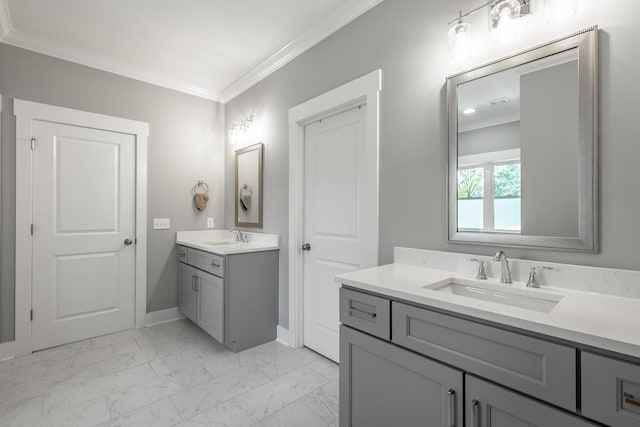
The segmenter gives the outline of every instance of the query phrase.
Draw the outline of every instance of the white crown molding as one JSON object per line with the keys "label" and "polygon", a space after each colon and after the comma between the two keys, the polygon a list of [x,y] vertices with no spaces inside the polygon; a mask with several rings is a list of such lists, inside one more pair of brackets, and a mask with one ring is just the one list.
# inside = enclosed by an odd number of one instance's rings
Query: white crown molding
{"label": "white crown molding", "polygon": [[246,74],[222,91],[222,100],[226,103],[279,69],[321,41],[377,5],[384,0],[351,0],[346,2],[299,36],[290,42],[264,61],[254,69]]}
{"label": "white crown molding", "polygon": [[349,0],[333,11],[319,22],[283,47],[255,68],[224,89],[221,93],[189,84],[154,71],[69,46],[26,33],[14,29],[11,20],[7,0],[0,0],[0,42],[115,74],[218,102],[227,102],[276,71],[327,37],[377,5],[384,0]]}
{"label": "white crown molding", "polygon": [[159,86],[218,102],[222,101],[219,93],[195,86],[167,77],[155,72],[107,57],[98,55],[63,44],[54,42],[28,33],[12,30],[1,38],[2,42],[11,45],[79,64]]}
{"label": "white crown molding", "polygon": [[10,16],[7,0],[0,0],[0,40],[13,31],[13,27]]}

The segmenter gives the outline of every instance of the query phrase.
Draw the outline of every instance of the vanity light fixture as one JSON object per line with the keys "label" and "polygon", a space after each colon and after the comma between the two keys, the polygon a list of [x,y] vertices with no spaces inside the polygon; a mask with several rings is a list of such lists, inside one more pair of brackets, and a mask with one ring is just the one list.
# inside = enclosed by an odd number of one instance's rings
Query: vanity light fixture
{"label": "vanity light fixture", "polygon": [[244,117],[238,122],[234,122],[228,132],[229,144],[235,144],[238,137],[243,135],[247,133],[254,124],[255,115],[251,114]]}
{"label": "vanity light fixture", "polygon": [[[519,18],[532,14],[531,0],[491,0],[465,13],[459,11],[459,16],[448,22],[449,29],[447,35],[450,54],[452,60],[465,60],[471,57],[473,41],[471,37],[472,24],[462,20],[480,11],[488,9],[489,21],[489,26],[494,42],[505,43],[517,36]],[[544,8],[547,14],[547,22],[559,22],[576,13],[577,9],[577,0],[544,0]]]}
{"label": "vanity light fixture", "polygon": [[463,21],[463,19],[478,12],[487,8],[489,9],[489,25],[490,29],[494,35],[494,41],[502,41],[508,39],[517,33],[517,19],[522,16],[530,13],[530,6],[531,0],[492,0],[466,13],[459,12],[458,18],[449,21],[448,40],[450,53],[452,60],[460,60],[469,59],[471,55],[471,24]]}

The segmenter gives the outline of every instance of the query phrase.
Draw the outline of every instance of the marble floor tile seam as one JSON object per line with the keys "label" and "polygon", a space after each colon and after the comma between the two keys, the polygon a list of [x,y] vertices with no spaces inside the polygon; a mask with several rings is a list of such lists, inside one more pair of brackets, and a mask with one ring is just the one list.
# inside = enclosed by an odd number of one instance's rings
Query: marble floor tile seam
{"label": "marble floor tile seam", "polygon": [[[250,426],[256,426],[261,425],[267,420],[275,416],[278,412],[283,411],[298,404],[308,398],[314,393],[329,384],[334,380],[330,380],[325,384],[318,387],[312,390],[308,393],[304,395],[289,403],[280,409],[267,415],[254,423]],[[336,418],[335,422],[329,422],[323,426],[317,426],[320,427],[327,427],[333,425],[337,422],[338,414],[334,413]],[[326,409],[330,411],[331,407],[330,409],[327,405]]]}

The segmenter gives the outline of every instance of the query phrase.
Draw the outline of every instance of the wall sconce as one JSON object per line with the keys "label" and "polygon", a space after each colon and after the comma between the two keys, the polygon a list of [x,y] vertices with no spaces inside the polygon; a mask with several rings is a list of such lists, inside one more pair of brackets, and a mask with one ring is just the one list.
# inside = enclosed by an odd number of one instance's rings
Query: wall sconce
{"label": "wall sconce", "polygon": [[[489,14],[489,26],[494,42],[505,43],[517,37],[519,18],[531,14],[531,0],[491,0],[466,13],[460,12],[458,17],[448,22],[449,27],[448,34],[448,40],[450,55],[452,60],[470,59],[472,42],[471,35],[472,25],[462,19],[488,8]],[[577,9],[577,0],[544,0],[548,22],[559,22],[576,13]]]}
{"label": "wall sconce", "polygon": [[238,138],[244,136],[253,127],[254,123],[255,115],[251,114],[244,117],[238,122],[234,122],[228,132],[229,144],[235,144]]}

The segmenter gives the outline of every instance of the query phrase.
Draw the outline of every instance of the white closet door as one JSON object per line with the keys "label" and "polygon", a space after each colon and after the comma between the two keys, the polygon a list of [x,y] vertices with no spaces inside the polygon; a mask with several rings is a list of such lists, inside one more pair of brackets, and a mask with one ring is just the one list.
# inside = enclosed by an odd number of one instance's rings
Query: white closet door
{"label": "white closet door", "polygon": [[33,167],[33,263],[32,302],[33,312],[32,335],[32,350],[41,349],[134,327],[135,293],[135,136],[84,127],[33,120],[32,125],[33,136],[37,141],[32,157]]}
{"label": "white closet door", "polygon": [[376,216],[370,214],[376,211],[377,163],[372,167],[366,161],[377,158],[376,147],[367,147],[365,139],[366,107],[362,106],[315,122],[305,127],[304,240],[311,248],[304,254],[304,345],[338,362],[339,357],[339,286],[334,279],[335,275],[377,265]]}

